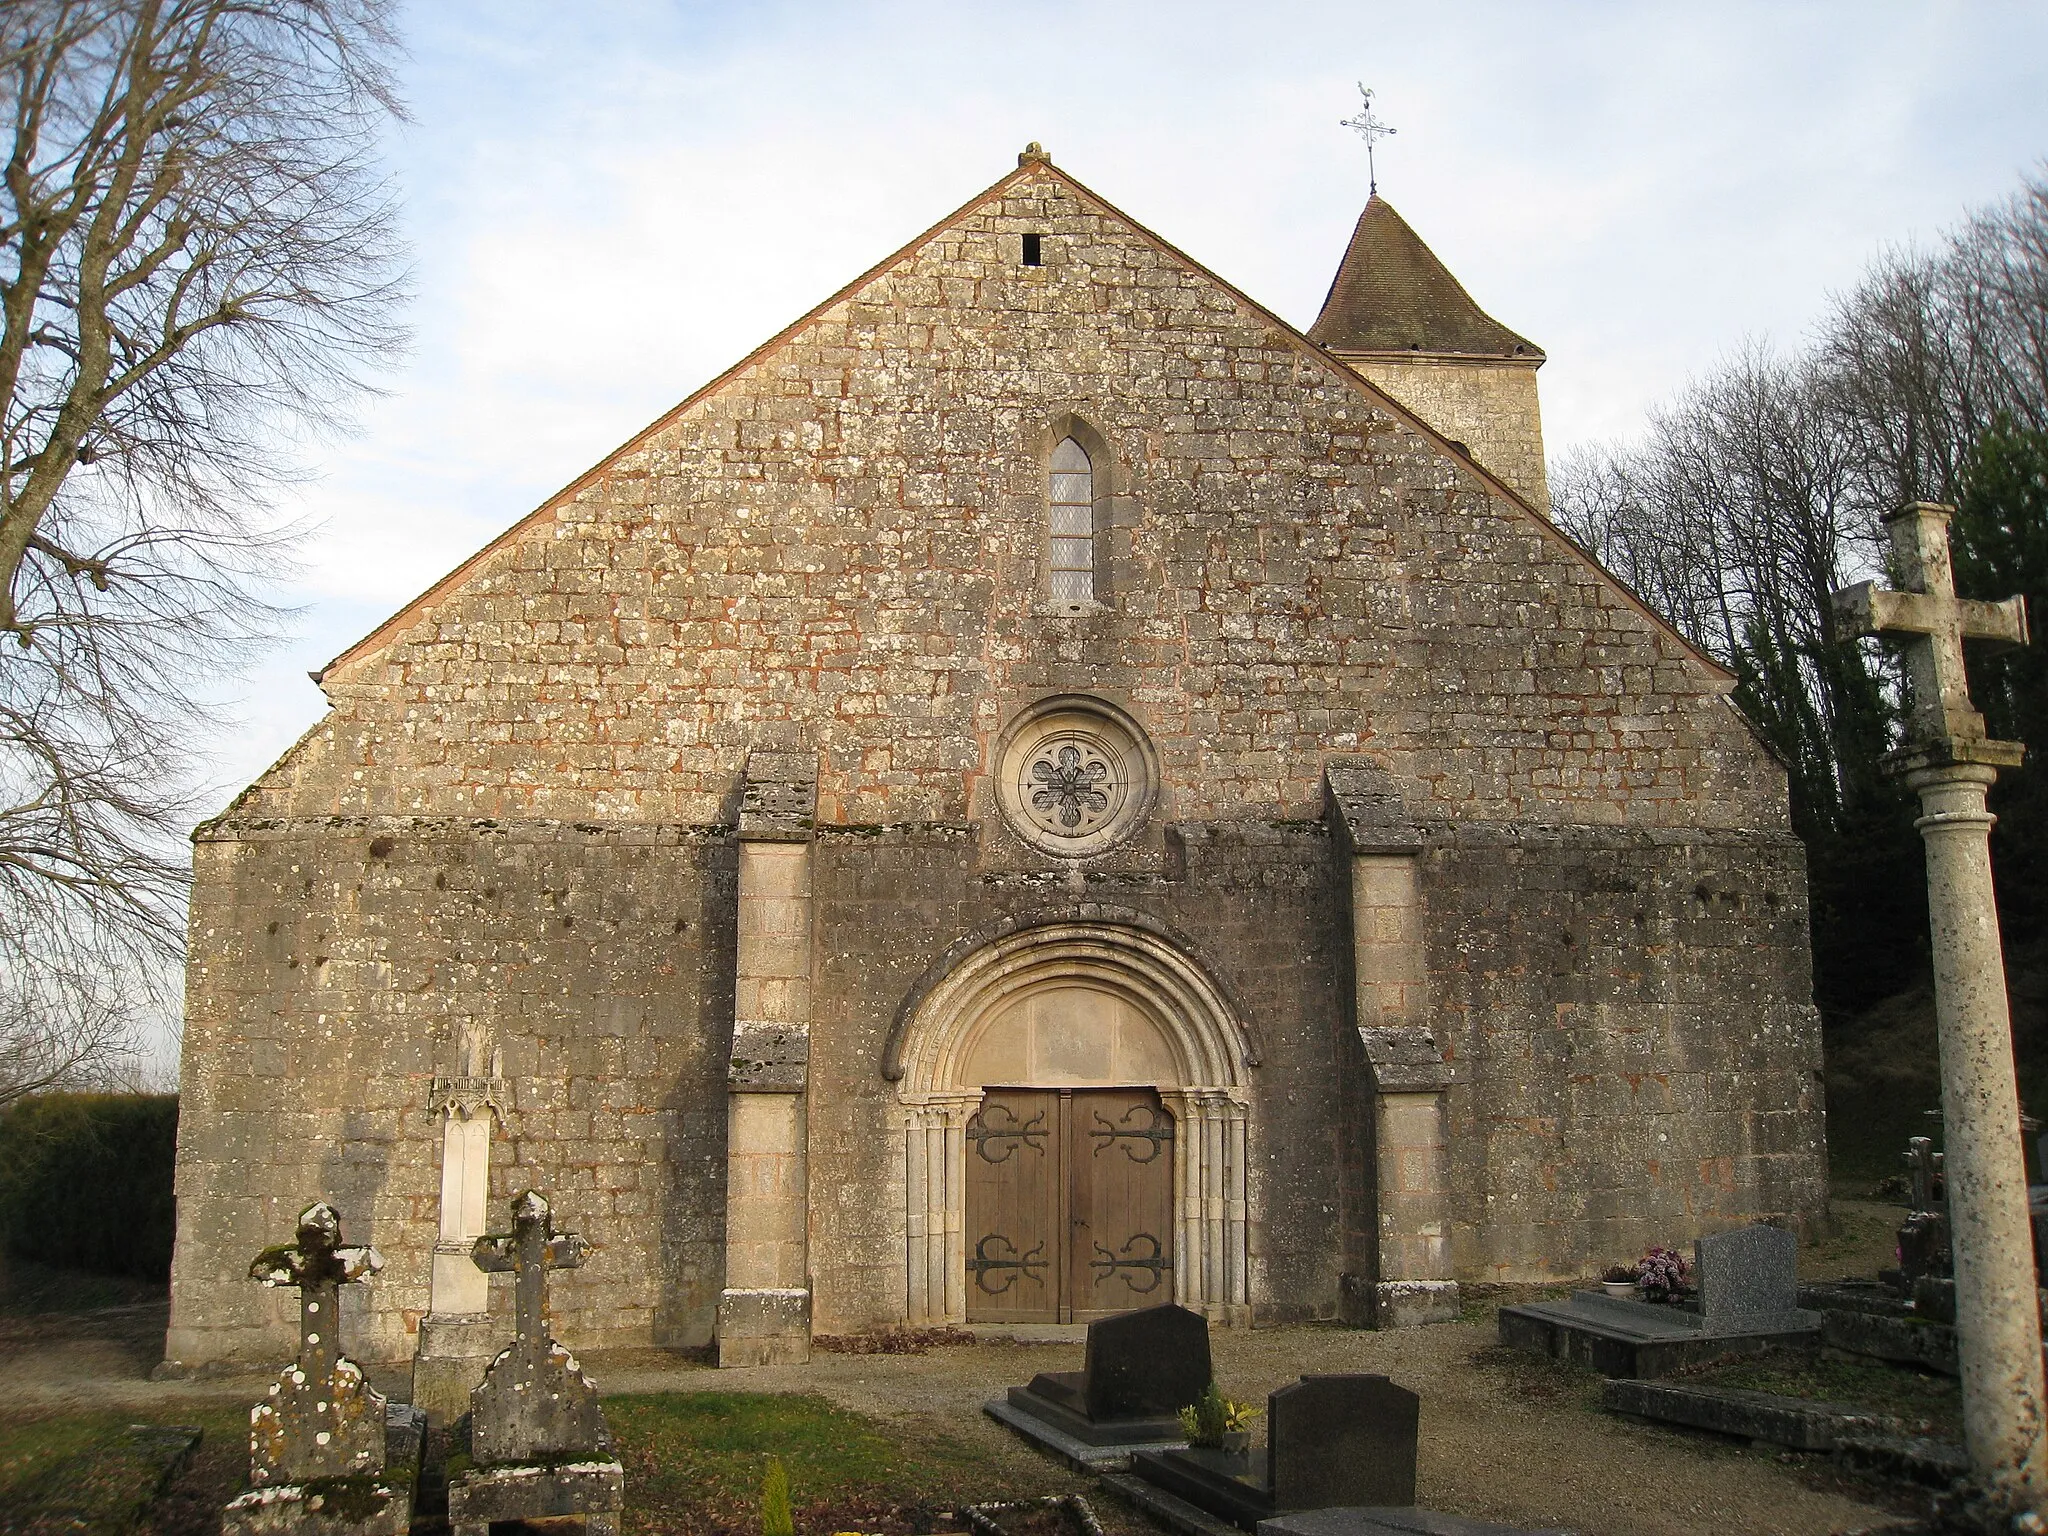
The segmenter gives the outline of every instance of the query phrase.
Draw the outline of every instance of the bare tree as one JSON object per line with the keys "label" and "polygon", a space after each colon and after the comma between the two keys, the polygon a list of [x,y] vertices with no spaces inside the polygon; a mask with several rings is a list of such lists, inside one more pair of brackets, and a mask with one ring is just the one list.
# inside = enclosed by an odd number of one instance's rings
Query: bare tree
{"label": "bare tree", "polygon": [[1974,445],[2001,415],[2026,428],[2048,431],[2048,180],[2036,176],[2004,202],[1970,216],[1932,251],[1890,251],[1835,307],[1814,351],[1830,378],[1838,427],[1853,446],[1860,468],[1860,498],[1878,511],[1916,499],[1954,501]]}
{"label": "bare tree", "polygon": [[[1557,519],[1663,614],[1737,674],[1736,700],[1790,770],[1793,823],[1809,846],[1820,987],[1840,998],[1894,981],[1924,918],[1916,906],[1873,915],[1880,893],[1912,889],[1916,855],[1907,806],[1877,768],[1893,737],[1897,681],[1880,646],[1844,644],[1835,630],[1829,592],[1882,569],[1881,515],[1909,500],[1968,501],[1984,442],[2004,424],[2039,434],[2048,428],[2048,181],[2036,176],[2009,200],[1967,218],[1932,251],[1890,251],[1835,305],[1812,344],[1785,358],[1753,345],[1724,361],[1652,418],[1641,441],[1585,449],[1557,465],[1551,481]],[[1967,528],[1959,524],[1958,569],[1968,568]],[[2011,775],[2000,787],[2010,801],[2023,776]]]}
{"label": "bare tree", "polygon": [[132,991],[125,977],[86,972],[69,974],[46,965],[19,973],[15,984],[0,993],[0,1112],[16,1100],[47,1090],[102,1090],[133,1087],[139,1080]]}
{"label": "bare tree", "polygon": [[[274,513],[274,494],[303,463],[293,448],[311,432],[339,425],[374,365],[399,345],[397,247],[389,198],[374,169],[378,136],[395,115],[389,0],[7,0],[0,4],[0,101],[11,136],[0,181],[0,637],[0,822],[0,1046],[46,1062],[15,1077],[80,1073],[62,1037],[110,1048],[122,996],[163,985],[180,942],[186,863],[174,837],[189,814],[187,740],[199,685],[233,664],[275,616],[261,594],[295,531]],[[43,1057],[19,1041],[55,1039]]]}

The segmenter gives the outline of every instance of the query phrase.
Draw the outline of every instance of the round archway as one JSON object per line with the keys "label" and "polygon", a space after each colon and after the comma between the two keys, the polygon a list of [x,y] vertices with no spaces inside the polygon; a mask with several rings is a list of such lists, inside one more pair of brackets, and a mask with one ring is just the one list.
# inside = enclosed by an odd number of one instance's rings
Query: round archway
{"label": "round archway", "polygon": [[1247,1034],[1225,995],[1180,948],[1138,926],[1058,920],[1004,934],[966,953],[916,1001],[889,1053],[904,1115],[907,1319],[923,1325],[967,1318],[966,1159],[970,1122],[991,1087],[1073,1090],[1151,1089],[1172,1119],[1173,1299],[1224,1322],[1247,1316]]}

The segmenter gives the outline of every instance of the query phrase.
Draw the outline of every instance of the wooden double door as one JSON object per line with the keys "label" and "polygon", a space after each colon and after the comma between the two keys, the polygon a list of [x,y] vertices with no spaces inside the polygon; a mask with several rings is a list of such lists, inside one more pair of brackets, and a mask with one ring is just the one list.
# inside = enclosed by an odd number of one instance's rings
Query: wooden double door
{"label": "wooden double door", "polygon": [[1061,1089],[989,1088],[966,1131],[967,1315],[970,1322],[1080,1322],[1173,1300],[1173,1184],[1175,1125],[1156,1093],[1148,1089]]}

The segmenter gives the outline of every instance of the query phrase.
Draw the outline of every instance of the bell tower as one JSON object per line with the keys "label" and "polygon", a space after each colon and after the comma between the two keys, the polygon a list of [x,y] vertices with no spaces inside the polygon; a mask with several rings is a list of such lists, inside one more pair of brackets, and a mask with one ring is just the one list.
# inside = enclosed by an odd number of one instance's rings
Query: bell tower
{"label": "bell tower", "polygon": [[1308,332],[1310,339],[1372,381],[1549,515],[1536,371],[1546,359],[1539,347],[1488,316],[1392,206],[1374,192],[1361,215],[1318,318]]}

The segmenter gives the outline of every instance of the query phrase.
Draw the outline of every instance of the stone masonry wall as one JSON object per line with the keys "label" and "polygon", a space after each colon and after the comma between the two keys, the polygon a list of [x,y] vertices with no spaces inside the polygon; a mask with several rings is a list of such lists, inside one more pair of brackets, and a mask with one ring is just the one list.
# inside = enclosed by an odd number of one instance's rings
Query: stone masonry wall
{"label": "stone masonry wall", "polygon": [[1510,1281],[1580,1276],[1698,1233],[1762,1218],[1801,1227],[1821,1213],[1825,1200],[1820,1025],[1811,1004],[1803,850],[1790,836],[1635,834],[1575,828],[1469,828],[1439,829],[1424,856],[1434,1026],[1465,1069],[1450,1093],[1455,1262],[1462,1278]]}
{"label": "stone masonry wall", "polygon": [[[748,748],[765,726],[790,725],[821,753],[817,814],[824,825],[962,821],[977,815],[989,737],[1039,690],[1095,690],[1131,709],[1158,741],[1171,818],[1317,814],[1322,759],[1332,751],[1371,753],[1398,778],[1416,814],[1642,825],[1783,825],[1783,779],[1722,699],[1728,684],[1530,512],[1514,506],[1349,372],[1045,166],[1016,176],[650,430],[327,671],[334,712],[245,797],[251,815],[418,814],[697,824],[716,822]],[[1113,527],[1101,609],[1074,618],[1055,611],[1044,570],[1049,423],[1078,414],[1105,440]],[[1044,266],[1019,264],[1023,231],[1043,233]]]}
{"label": "stone masonry wall", "polygon": [[1341,955],[1349,937],[1339,867],[1323,824],[1247,823],[1175,828],[1115,871],[1100,872],[1075,890],[1065,879],[1018,867],[998,843],[984,849],[971,827],[846,830],[820,833],[813,884],[820,949],[811,1059],[812,1251],[831,1260],[814,1264],[816,1328],[828,1334],[899,1321],[905,1306],[903,1141],[887,1129],[897,1087],[879,1075],[886,1034],[906,996],[950,944],[1006,918],[1115,920],[1121,912],[1142,913],[1190,940],[1197,960],[1255,1024],[1263,1064],[1249,1073],[1253,1097],[1251,1270],[1256,1315],[1265,1319],[1335,1316],[1342,1254],[1338,1222],[1338,1082],[1328,1068],[1346,1010]]}
{"label": "stone masonry wall", "polygon": [[389,1262],[374,1283],[352,1288],[346,1347],[363,1359],[407,1357],[427,1302],[439,1196],[440,1126],[427,1104],[433,1074],[451,1072],[461,1023],[472,1018],[494,1030],[512,1088],[509,1122],[493,1140],[489,1219],[502,1230],[510,1195],[538,1186],[554,1201],[555,1219],[596,1245],[588,1265],[550,1295],[564,1335],[584,1343],[703,1343],[708,1337],[722,1276],[726,1054],[732,1019],[733,845],[689,829],[495,825],[392,818],[214,829],[200,838],[191,915],[169,1359],[190,1362],[284,1358],[295,1332],[296,1300],[246,1280],[248,1261],[265,1246],[289,1239],[298,1209],[320,1197],[340,1209],[350,1241],[375,1243]]}
{"label": "stone masonry wall", "polygon": [[[326,672],[331,713],[198,840],[191,932],[171,1358],[270,1358],[290,1335],[279,1300],[239,1276],[317,1194],[391,1259],[354,1349],[397,1359],[426,1300],[439,1142],[426,1094],[464,1017],[497,1029],[516,1106],[494,1154],[494,1202],[532,1182],[598,1250],[558,1299],[574,1342],[702,1342],[722,1283],[726,1048],[733,1015],[734,793],[750,746],[818,753],[811,1217],[820,1329],[890,1320],[901,1283],[877,1035],[932,955],[1002,913],[1088,901],[1148,912],[1182,931],[1265,1032],[1266,1065],[1253,1074],[1254,1289],[1272,1316],[1335,1313],[1350,1178],[1337,1051],[1349,1021],[1345,880],[1322,826],[1324,760],[1356,753],[1384,767],[1418,820],[1455,831],[1426,857],[1434,1012],[1476,1074],[1455,1093],[1461,1267],[1521,1272],[1619,1241],[1629,1196],[1672,1214],[1801,1209],[1819,1169],[1786,1062],[1814,1064],[1797,864],[1783,852],[1784,779],[1724,698],[1729,684],[1561,538],[1351,373],[1048,166],[1023,169],[639,437]],[[1146,836],[1076,876],[1007,836],[987,786],[991,743],[1020,707],[1060,691],[1096,692],[1134,716],[1158,746],[1161,796]],[[1050,424],[1072,413],[1101,437],[1111,526],[1097,609],[1069,616],[1050,601],[1044,564]],[[1553,932],[1574,932],[1602,981],[1530,971],[1559,955]],[[1712,1111],[1690,1130],[1658,1074],[1693,1074]],[[1505,857],[1528,826],[1557,827],[1571,858]],[[1747,892],[1742,911],[1686,907],[1693,886]],[[1044,266],[1019,264],[1022,233],[1043,235]],[[1652,1154],[1664,1134],[1706,1172]],[[1577,1194],[1589,1166],[1613,1193]]]}
{"label": "stone masonry wall", "polygon": [[1547,516],[1550,508],[1540,411],[1536,365],[1427,359],[1400,359],[1359,355],[1346,357],[1351,366],[1450,439],[1464,443],[1473,459],[1498,475]]}

